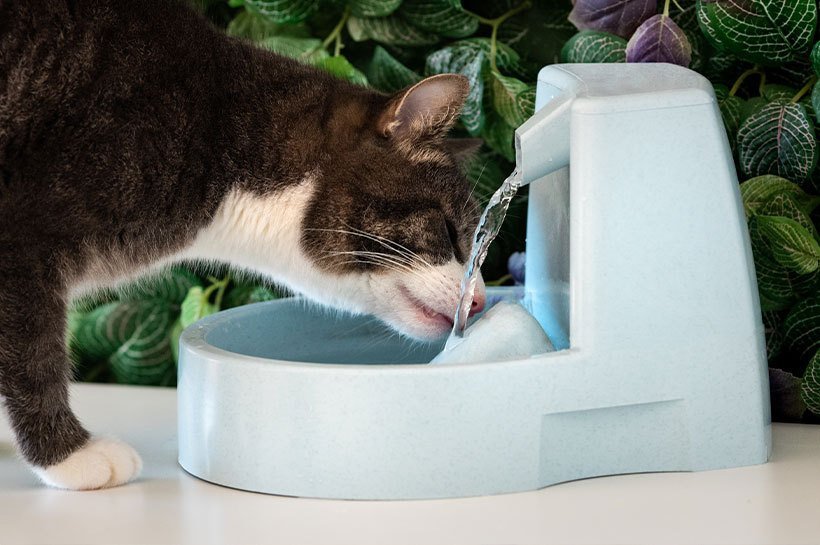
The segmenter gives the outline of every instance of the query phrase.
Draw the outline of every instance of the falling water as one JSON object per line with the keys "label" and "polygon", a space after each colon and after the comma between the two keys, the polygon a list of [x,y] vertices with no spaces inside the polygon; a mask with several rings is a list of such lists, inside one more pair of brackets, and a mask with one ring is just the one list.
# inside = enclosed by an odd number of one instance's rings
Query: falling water
{"label": "falling water", "polygon": [[515,170],[503,183],[490,199],[481,216],[474,235],[471,253],[464,276],[461,283],[461,291],[460,300],[454,318],[454,324],[453,329],[445,347],[451,346],[452,340],[462,338],[471,307],[478,274],[487,254],[489,246],[496,237],[504,220],[511,201],[519,188],[522,180],[519,171]]}

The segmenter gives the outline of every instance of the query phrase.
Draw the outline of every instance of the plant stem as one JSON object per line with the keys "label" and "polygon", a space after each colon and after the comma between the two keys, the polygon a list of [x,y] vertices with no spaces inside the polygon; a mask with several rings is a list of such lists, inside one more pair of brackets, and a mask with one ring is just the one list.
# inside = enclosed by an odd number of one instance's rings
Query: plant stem
{"label": "plant stem", "polygon": [[216,295],[215,300],[215,306],[219,311],[222,307],[222,302],[224,294],[229,283],[230,283],[231,278],[228,274],[221,283]]}
{"label": "plant stem", "polygon": [[346,6],[341,18],[337,24],[321,44],[301,54],[301,58],[305,59],[310,57],[317,52],[328,47],[330,44],[335,42],[334,52],[334,56],[338,56],[342,47],[341,33],[350,16],[350,6]]}
{"label": "plant stem", "polygon": [[663,15],[664,17],[668,17],[669,15],[670,4],[670,0],[665,0]]}
{"label": "plant stem", "polygon": [[503,285],[503,283],[513,278],[511,274],[507,274],[493,281],[484,282],[488,286],[499,286]]}
{"label": "plant stem", "polygon": [[531,0],[525,0],[525,1],[496,18],[491,19],[469,12],[467,12],[478,20],[482,24],[487,25],[492,27],[491,38],[490,62],[491,68],[494,72],[499,72],[496,64],[497,42],[497,32],[500,25],[508,19],[533,6]]}
{"label": "plant stem", "polygon": [[790,101],[792,104],[796,104],[804,95],[810,91],[817,81],[817,75],[811,77],[807,83],[802,87]]}
{"label": "plant stem", "polygon": [[734,96],[740,88],[744,81],[750,76],[754,74],[757,74],[761,76],[761,78],[765,78],[765,74],[761,71],[758,65],[756,65],[751,68],[743,72],[737,79],[729,92],[729,96]]}

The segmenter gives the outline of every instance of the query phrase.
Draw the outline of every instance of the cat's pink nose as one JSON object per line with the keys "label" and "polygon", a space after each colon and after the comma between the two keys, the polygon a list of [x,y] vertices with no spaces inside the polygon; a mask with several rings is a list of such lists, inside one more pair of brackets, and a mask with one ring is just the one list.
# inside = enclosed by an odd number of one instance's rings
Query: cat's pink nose
{"label": "cat's pink nose", "polygon": [[477,285],[474,294],[469,316],[472,316],[480,312],[484,309],[486,301],[486,297],[485,288],[482,281],[481,285]]}

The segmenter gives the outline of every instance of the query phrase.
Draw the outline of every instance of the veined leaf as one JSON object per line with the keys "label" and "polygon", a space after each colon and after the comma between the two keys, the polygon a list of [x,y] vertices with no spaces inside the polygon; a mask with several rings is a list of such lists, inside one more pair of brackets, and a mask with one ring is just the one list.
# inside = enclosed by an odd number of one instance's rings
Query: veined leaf
{"label": "veined leaf", "polygon": [[626,38],[632,35],[639,25],[657,12],[658,6],[656,0],[575,0],[573,9],[569,16],[569,20],[580,30],[589,29],[603,31]]}
{"label": "veined leaf", "polygon": [[171,385],[175,382],[176,370],[170,340],[173,319],[176,315],[167,304],[150,306],[141,314],[137,327],[132,334],[109,358],[111,369],[118,382],[130,384],[161,385]]}
{"label": "veined leaf", "polygon": [[439,39],[437,35],[419,29],[394,14],[389,16],[376,18],[362,17],[349,17],[347,24],[348,32],[355,41],[363,41],[369,39],[386,44],[402,46],[415,46],[430,45],[436,43]]}
{"label": "veined leaf", "polygon": [[798,203],[796,199],[789,195],[783,193],[776,195],[759,209],[758,213],[763,216],[780,216],[794,221],[804,228],[815,238],[817,238],[817,231],[809,215]]}
{"label": "veined leaf", "polygon": [[781,63],[797,57],[807,52],[812,43],[815,31],[817,15],[816,0],[697,0],[698,17],[701,29],[716,48],[730,52],[745,60],[765,64]]}
{"label": "veined leaf", "polygon": [[401,4],[402,0],[349,0],[348,4],[350,7],[352,15],[358,17],[382,17],[392,14]]}
{"label": "veined leaf", "polygon": [[794,353],[798,354],[807,359],[813,357],[820,348],[820,297],[816,295],[814,297],[806,299],[800,302],[790,311],[783,324],[785,341]]}
{"label": "veined leaf", "polygon": [[626,62],[626,52],[627,42],[621,37],[601,31],[586,30],[578,33],[568,40],[561,51],[561,61],[568,63],[603,63]]}
{"label": "veined leaf", "polygon": [[815,199],[810,196],[798,185],[782,177],[771,175],[762,175],[743,182],[740,186],[741,195],[747,214],[756,213],[779,195],[790,196],[806,213],[810,213],[810,207]]}
{"label": "veined leaf", "polygon": [[309,38],[309,31],[305,26],[299,25],[286,25],[275,23],[256,12],[246,9],[241,12],[231,20],[227,27],[226,32],[230,35],[249,39],[253,41],[258,41],[275,36],[286,36],[298,38]]}
{"label": "veined leaf", "polygon": [[806,369],[801,382],[801,398],[811,412],[820,415],[820,350],[817,350]]}
{"label": "veined leaf", "polygon": [[733,149],[736,147],[736,141],[737,133],[740,123],[743,104],[743,100],[735,96],[730,96],[728,87],[719,84],[714,86],[715,94],[730,144]]}
{"label": "veined leaf", "polygon": [[391,55],[385,49],[380,46],[375,46],[373,56],[366,70],[367,78],[374,87],[382,91],[390,93],[395,92],[416,83],[423,78],[405,66]]}
{"label": "veined leaf", "polygon": [[784,340],[782,330],[783,312],[763,311],[762,318],[766,340],[767,354],[767,358],[770,362],[780,353]]}
{"label": "veined leaf", "polygon": [[820,246],[809,231],[794,220],[785,217],[773,216],[756,216],[753,220],[757,222],[760,232],[767,240],[775,258],[781,265],[790,269],[799,274],[809,274],[817,271],[820,266]]}
{"label": "veined leaf", "polygon": [[659,14],[648,19],[640,25],[628,42],[626,50],[626,62],[663,62],[677,64],[681,66],[688,67],[691,61],[692,48],[686,35],[680,27],[668,16]]}
{"label": "veined leaf", "polygon": [[494,108],[509,126],[518,127],[531,116],[534,102],[524,101],[518,101],[525,96],[533,96],[530,94],[524,96],[524,92],[531,88],[531,86],[515,78],[507,77],[493,71],[493,84],[492,91]]}
{"label": "veined leaf", "polygon": [[482,49],[471,45],[461,46],[460,42],[434,52],[426,58],[426,75],[432,75],[442,73],[458,73],[468,78],[470,90],[461,112],[461,120],[468,132],[474,136],[480,134],[484,125],[485,115],[483,104],[484,86],[484,72],[487,65],[487,58]]}
{"label": "veined leaf", "polygon": [[763,106],[744,120],[738,131],[738,153],[741,170],[749,177],[764,174],[776,174],[792,179],[804,180],[811,174],[817,162],[817,143],[814,132],[814,125],[804,106],[784,101],[778,101]]}
{"label": "veined leaf", "polygon": [[478,19],[462,9],[459,3],[448,0],[404,0],[398,12],[400,16],[418,28],[447,37],[456,38],[466,37],[474,33],[478,28]]}
{"label": "veined leaf", "polygon": [[816,75],[820,76],[820,42],[816,42],[811,51],[810,58],[813,69]]}
{"label": "veined leaf", "polygon": [[761,302],[761,306],[764,311],[780,311],[788,308],[803,295],[816,292],[820,283],[820,272],[816,271],[808,275],[800,275],[782,265],[775,259],[768,240],[762,234],[757,221],[753,218],[749,223],[749,229],[753,252],[754,262]]}
{"label": "veined leaf", "polygon": [[274,23],[285,23],[289,24],[298,23],[306,20],[318,10],[320,4],[319,0],[244,0],[244,5],[248,8],[258,13]]}
{"label": "veined leaf", "polygon": [[486,120],[481,135],[487,145],[506,159],[511,162],[515,162],[514,139],[514,134],[515,128],[508,124],[501,115],[492,110],[486,112]]}

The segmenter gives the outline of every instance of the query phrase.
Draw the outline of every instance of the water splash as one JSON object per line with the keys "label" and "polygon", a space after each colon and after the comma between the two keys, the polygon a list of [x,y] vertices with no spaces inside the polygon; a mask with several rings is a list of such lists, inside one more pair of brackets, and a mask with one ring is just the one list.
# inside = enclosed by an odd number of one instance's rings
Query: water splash
{"label": "water splash", "polygon": [[471,253],[461,284],[461,293],[459,303],[454,318],[454,326],[445,346],[445,350],[463,336],[472,304],[475,287],[480,269],[487,255],[489,246],[498,234],[512,199],[521,185],[522,179],[520,172],[516,169],[502,184],[500,188],[493,194],[482,214],[474,234]]}

